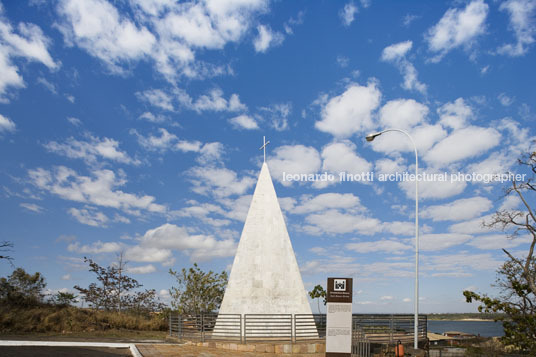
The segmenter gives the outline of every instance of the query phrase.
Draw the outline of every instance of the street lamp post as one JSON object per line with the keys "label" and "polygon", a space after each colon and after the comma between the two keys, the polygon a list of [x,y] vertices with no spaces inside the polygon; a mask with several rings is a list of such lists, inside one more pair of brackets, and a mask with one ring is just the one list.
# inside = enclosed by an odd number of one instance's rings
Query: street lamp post
{"label": "street lamp post", "polygon": [[376,137],[386,132],[395,131],[405,134],[410,140],[413,145],[415,154],[415,217],[415,276],[414,309],[414,348],[418,349],[418,323],[419,301],[419,236],[418,213],[418,155],[415,143],[409,133],[400,129],[387,129],[380,132],[367,135],[365,139],[369,142],[373,141]]}

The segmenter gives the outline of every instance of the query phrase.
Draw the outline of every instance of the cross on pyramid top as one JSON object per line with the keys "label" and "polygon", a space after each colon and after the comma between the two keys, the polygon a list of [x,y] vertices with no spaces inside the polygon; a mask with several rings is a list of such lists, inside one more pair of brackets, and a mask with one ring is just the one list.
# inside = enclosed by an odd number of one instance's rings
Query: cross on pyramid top
{"label": "cross on pyramid top", "polygon": [[271,141],[266,141],[265,136],[263,136],[263,144],[259,149],[259,150],[263,150],[264,158],[264,162],[266,162],[266,147],[270,142]]}

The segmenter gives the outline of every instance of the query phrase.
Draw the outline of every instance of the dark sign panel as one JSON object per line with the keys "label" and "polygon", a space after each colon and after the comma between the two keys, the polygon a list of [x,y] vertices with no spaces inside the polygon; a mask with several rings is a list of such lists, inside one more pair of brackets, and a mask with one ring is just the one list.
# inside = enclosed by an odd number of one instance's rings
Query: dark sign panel
{"label": "dark sign panel", "polygon": [[348,303],[352,303],[352,278],[328,278],[327,296],[326,299],[327,302]]}

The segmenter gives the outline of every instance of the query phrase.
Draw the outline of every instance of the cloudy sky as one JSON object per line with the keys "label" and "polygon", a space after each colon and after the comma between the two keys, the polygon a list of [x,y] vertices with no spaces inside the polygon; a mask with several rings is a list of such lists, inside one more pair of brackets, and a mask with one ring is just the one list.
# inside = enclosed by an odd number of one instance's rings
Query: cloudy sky
{"label": "cloudy sky", "polygon": [[[412,312],[414,265],[414,182],[379,182],[379,174],[415,172],[412,144],[402,133],[386,133],[370,144],[363,139],[367,133],[389,128],[406,129],[416,141],[421,169],[428,173],[525,173],[514,163],[535,137],[535,0],[418,2],[361,0],[337,1],[206,0],[202,1],[140,0],[0,1],[0,144],[1,240],[13,241],[15,265],[45,274],[50,290],[67,289],[93,281],[82,260],[85,255],[107,266],[123,251],[129,262],[129,271],[147,288],[155,288],[164,299],[172,281],[167,271],[199,263],[202,268],[220,271],[231,266],[262,160],[262,136],[269,140],[267,159],[307,289],[325,281],[327,276],[352,276],[355,280],[354,312]],[[498,209],[519,207],[516,198],[501,199],[505,183],[430,181],[420,183],[421,312],[474,311],[475,307],[464,303],[461,291],[467,288],[490,293],[497,267],[505,260],[502,246],[520,253],[528,244],[525,236],[509,241],[502,232],[480,227]],[[282,174],[324,174],[372,172],[376,180],[361,182],[284,182]],[[2,261],[0,271],[3,277],[13,269]]]}

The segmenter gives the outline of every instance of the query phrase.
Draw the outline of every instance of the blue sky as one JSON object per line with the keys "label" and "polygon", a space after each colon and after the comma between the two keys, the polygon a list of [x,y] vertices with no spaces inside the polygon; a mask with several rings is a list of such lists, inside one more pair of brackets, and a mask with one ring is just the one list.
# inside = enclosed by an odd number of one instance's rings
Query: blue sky
{"label": "blue sky", "polygon": [[[170,0],[1,1],[0,13],[0,137],[1,239],[14,242],[15,265],[43,273],[52,292],[93,281],[82,260],[85,255],[107,266],[122,250],[128,259],[131,274],[148,288],[155,288],[165,301],[172,281],[167,271],[199,263],[202,268],[220,271],[231,266],[262,159],[262,136],[269,140],[267,159],[307,290],[331,276],[354,276],[354,312],[412,312],[414,265],[414,182],[283,182],[283,173],[297,174],[373,172],[377,175],[415,171],[413,152],[406,136],[388,132],[369,144],[363,139],[368,133],[387,128],[406,129],[414,138],[419,152],[421,169],[428,173],[524,173],[514,162],[534,141],[535,22],[536,1],[334,1],[211,0],[176,3]],[[500,248],[507,247],[518,255],[527,245],[527,236],[508,241],[502,231],[483,229],[480,224],[498,209],[520,207],[516,198],[501,199],[505,184],[501,183],[430,181],[420,183],[421,275],[421,312],[459,312],[476,310],[463,301],[462,291],[467,288],[490,293],[496,268],[506,259]],[[12,268],[1,262],[0,272],[4,277]]]}

